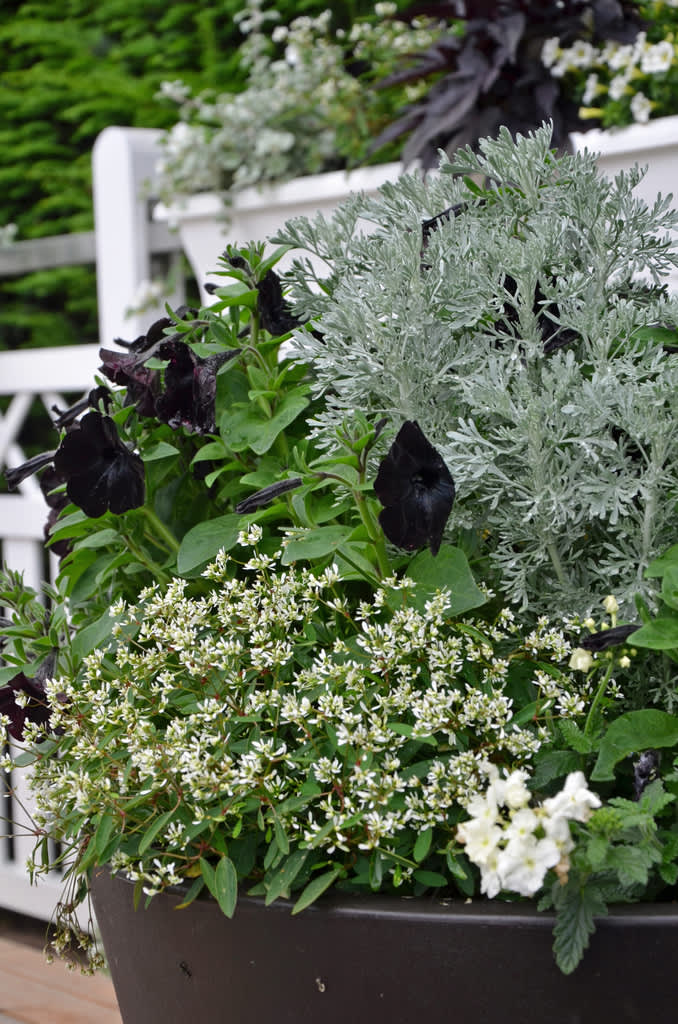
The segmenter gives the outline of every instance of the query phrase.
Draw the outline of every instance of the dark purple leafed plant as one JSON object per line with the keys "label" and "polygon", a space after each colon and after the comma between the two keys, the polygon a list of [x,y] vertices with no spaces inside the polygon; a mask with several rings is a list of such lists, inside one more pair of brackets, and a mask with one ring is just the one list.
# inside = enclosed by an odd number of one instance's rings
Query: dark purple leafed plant
{"label": "dark purple leafed plant", "polygon": [[437,165],[440,148],[449,154],[468,144],[475,146],[480,137],[495,136],[500,126],[505,125],[514,136],[537,128],[544,121],[553,121],[553,146],[566,146],[569,132],[587,127],[579,120],[577,104],[570,100],[540,60],[544,41],[557,35],[565,46],[582,37],[595,44],[610,39],[625,43],[633,41],[642,26],[635,3],[621,0],[449,0],[439,3],[418,3],[398,15],[403,18],[425,15],[448,19],[451,27],[425,51],[404,57],[403,67],[378,83],[380,88],[429,80],[431,86],[421,98],[401,110],[397,119],[374,140],[373,150],[409,135],[401,156],[406,164],[418,159],[427,168]]}

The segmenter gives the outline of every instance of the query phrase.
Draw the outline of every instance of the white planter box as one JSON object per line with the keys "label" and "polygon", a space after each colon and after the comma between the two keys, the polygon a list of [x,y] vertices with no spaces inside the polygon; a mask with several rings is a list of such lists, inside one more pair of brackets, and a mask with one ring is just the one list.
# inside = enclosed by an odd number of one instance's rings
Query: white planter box
{"label": "white planter box", "polygon": [[[658,193],[664,195],[673,194],[672,209],[678,209],[678,116],[672,116],[618,129],[594,130],[584,133],[572,133],[571,138],[574,152],[586,150],[597,155],[597,163],[601,171],[611,179],[622,170],[627,170],[636,164],[648,168],[644,178],[637,187],[636,194],[650,204],[654,203]],[[678,293],[678,271],[674,271],[669,278],[670,290]],[[675,242],[678,247],[678,233],[674,233]]]}
{"label": "white planter box", "polygon": [[[351,192],[363,192],[373,196],[384,181],[395,181],[403,171],[401,163],[390,163],[348,172],[340,171],[299,178],[275,187],[249,188],[238,193],[225,221],[223,202],[218,195],[206,193],[188,197],[180,204],[169,206],[158,204],[153,217],[178,230],[182,245],[196,277],[205,304],[215,301],[204,289],[205,282],[223,283],[224,279],[215,275],[218,257],[228,243],[243,245],[251,241],[261,241],[276,233],[290,217],[303,216],[311,217],[320,212],[330,215]],[[282,270],[291,263],[295,253],[291,251],[280,263]]]}

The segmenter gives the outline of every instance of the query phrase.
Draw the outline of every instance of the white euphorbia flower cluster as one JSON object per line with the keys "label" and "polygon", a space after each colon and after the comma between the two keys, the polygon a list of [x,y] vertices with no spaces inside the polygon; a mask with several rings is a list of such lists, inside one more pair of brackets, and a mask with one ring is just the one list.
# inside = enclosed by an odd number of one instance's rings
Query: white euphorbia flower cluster
{"label": "white euphorbia flower cluster", "polygon": [[[216,830],[260,843],[269,826],[284,831],[291,849],[313,847],[335,857],[385,855],[385,868],[399,885],[415,869],[407,864],[413,836],[434,829],[441,847],[454,838],[457,807],[465,805],[485,780],[484,757],[523,768],[541,746],[542,725],[517,723],[511,683],[514,664],[523,684],[529,674],[542,708],[563,717],[577,717],[592,699],[588,680],[556,668],[570,652],[565,635],[542,620],[524,637],[508,609],[493,623],[456,620],[447,614],[448,595],[442,592],[417,608],[412,601],[412,580],[389,579],[352,609],[336,565],[316,574],[256,550],[262,528],[253,526],[239,534],[242,561],[236,576],[232,557],[223,551],[205,571],[197,595],[183,578],[145,590],[134,607],[119,601],[113,609],[115,650],[91,652],[80,675],[48,683],[53,728],[60,730],[61,756],[39,759],[32,774],[38,826],[56,818],[71,822],[75,841],[91,824],[108,815],[121,842],[108,853],[111,863],[155,893],[191,866]],[[137,852],[138,836],[161,816],[162,828],[147,851]],[[502,785],[507,800],[517,806],[524,793],[513,777]]]}
{"label": "white euphorbia flower cluster", "polygon": [[538,806],[531,806],[532,795],[527,785],[529,774],[521,768],[501,777],[495,765],[486,766],[490,782],[486,791],[473,797],[466,806],[471,817],[457,828],[457,838],[464,844],[467,856],[481,870],[481,891],[491,899],[503,891],[515,892],[523,896],[532,896],[542,887],[547,871],[553,867],[564,881],[569,867],[569,854],[574,846],[569,824],[571,820],[585,822],[601,804],[599,797],[587,788],[585,776],[579,771],[570,773],[561,791]]}

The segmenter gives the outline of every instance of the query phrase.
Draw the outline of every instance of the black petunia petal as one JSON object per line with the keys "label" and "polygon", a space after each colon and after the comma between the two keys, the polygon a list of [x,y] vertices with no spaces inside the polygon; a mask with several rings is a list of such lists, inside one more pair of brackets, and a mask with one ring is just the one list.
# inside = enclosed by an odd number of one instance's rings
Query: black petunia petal
{"label": "black petunia petal", "polygon": [[641,627],[637,625],[623,625],[612,627],[606,630],[602,630],[582,639],[578,640],[578,645],[582,648],[591,652],[599,652],[624,643],[631,635]]}
{"label": "black petunia petal", "polygon": [[445,526],[454,502],[455,488],[453,479],[439,452],[428,441],[416,421],[406,421],[399,431],[389,451],[381,463],[374,486],[375,492],[383,507],[379,520],[386,536],[392,543],[407,550],[414,550],[427,544],[434,555],[438,552]]}

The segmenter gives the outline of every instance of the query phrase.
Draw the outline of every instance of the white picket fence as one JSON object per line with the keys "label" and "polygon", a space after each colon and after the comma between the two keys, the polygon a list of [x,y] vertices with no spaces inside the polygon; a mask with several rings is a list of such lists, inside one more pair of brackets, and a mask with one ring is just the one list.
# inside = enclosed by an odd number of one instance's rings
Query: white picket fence
{"label": "white picket fence", "polygon": [[[164,311],[162,303],[133,316],[124,315],[141,285],[172,268],[177,285],[167,300],[177,306],[183,299],[183,278],[178,266],[181,256],[178,239],[164,225],[151,222],[149,202],[141,198],[147,182],[152,182],[158,133],[141,129],[108,128],[98,137],[93,154],[95,232],[18,243],[0,252],[0,276],[11,276],[56,266],[96,263],[100,344],[110,349],[116,337],[136,338]],[[54,406],[63,409],[93,388],[99,345],[91,344],[0,353],[0,398],[10,399],[4,412],[0,412],[0,471],[25,461],[20,438],[28,415],[37,402],[45,417],[54,420]],[[0,907],[48,920],[53,910],[60,884],[58,876],[43,878],[38,885],[31,885],[25,864],[33,849],[30,796],[25,770],[0,783],[15,794],[0,801]],[[36,479],[28,478],[20,484],[16,493],[0,494],[0,562],[23,572],[26,582],[37,587],[43,579],[54,579],[57,563],[42,545],[47,508]]]}

